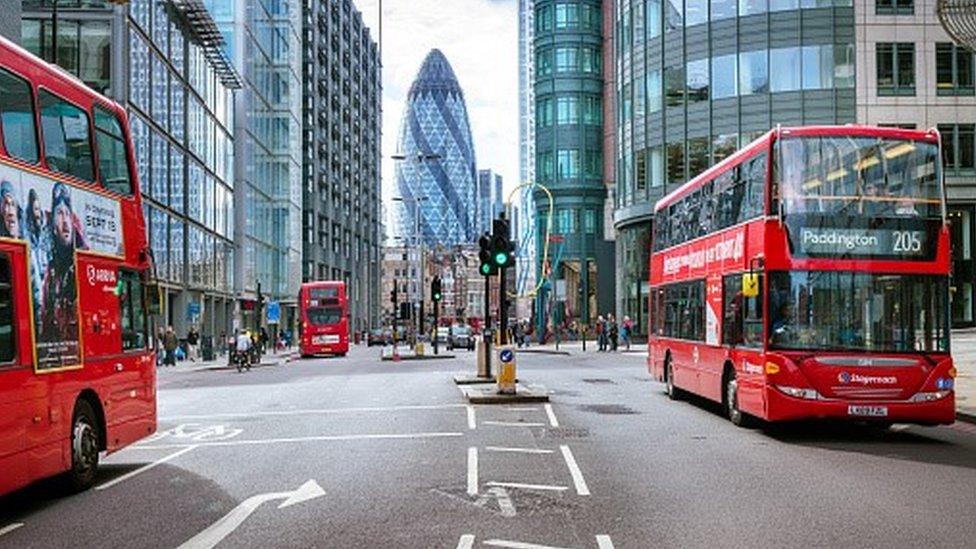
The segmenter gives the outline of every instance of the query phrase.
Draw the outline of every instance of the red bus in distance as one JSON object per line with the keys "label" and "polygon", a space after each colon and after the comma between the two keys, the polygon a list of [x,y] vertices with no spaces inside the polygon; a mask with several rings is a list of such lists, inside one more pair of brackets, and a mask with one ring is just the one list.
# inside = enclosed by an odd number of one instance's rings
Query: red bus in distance
{"label": "red bus in distance", "polygon": [[300,326],[301,330],[299,348],[302,357],[310,357],[316,355],[327,355],[345,356],[349,349],[348,303],[345,283],[341,281],[316,281],[302,284],[298,300],[300,312]]}
{"label": "red bus in distance", "polygon": [[93,485],[101,452],[114,452],[155,432],[157,423],[155,362],[149,335],[149,306],[158,307],[158,290],[152,275],[151,260],[126,112],[117,104],[96,93],[71,76],[0,37],[0,472],[0,495],[46,477],[63,474],[70,488],[78,491]]}
{"label": "red bus in distance", "polygon": [[882,423],[903,422],[946,424],[955,421],[954,369],[949,347],[949,297],[950,251],[938,132],[851,126],[783,128],[772,130],[660,200],[656,206],[650,270],[651,302],[648,367],[652,376],[664,382],[672,399],[686,391],[720,402],[734,424],[758,417],[767,421],[832,418]]}

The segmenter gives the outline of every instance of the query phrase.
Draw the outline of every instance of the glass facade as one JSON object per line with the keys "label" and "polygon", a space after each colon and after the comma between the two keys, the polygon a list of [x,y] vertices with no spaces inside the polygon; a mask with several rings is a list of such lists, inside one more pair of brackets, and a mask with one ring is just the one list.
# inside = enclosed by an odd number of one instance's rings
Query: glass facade
{"label": "glass facade", "polygon": [[[110,2],[87,0],[61,0],[58,6],[82,9],[59,13],[56,46],[48,1],[24,1],[23,44],[28,50],[69,70],[90,86],[127,106],[150,246],[154,256],[157,276],[166,288],[164,324],[174,325],[181,336],[193,323],[207,336],[231,329],[230,300],[234,290],[234,203],[233,90],[225,84],[188,27],[162,3],[146,0],[131,0],[123,28],[113,29],[116,20]],[[112,37],[115,29],[128,46],[129,56],[119,64],[112,59]],[[190,313],[189,303],[200,303],[199,316]]]}
{"label": "glass facade", "polygon": [[398,143],[398,154],[402,156],[396,167],[397,192],[404,200],[395,204],[397,235],[408,237],[418,230],[427,247],[474,243],[481,227],[478,217],[475,159],[467,111],[461,87],[449,63],[440,50],[434,49],[427,55],[409,91]]}
{"label": "glass facade", "polygon": [[[617,233],[617,312],[635,320],[635,333],[646,334],[646,297],[639,291],[647,282],[650,247],[642,235],[649,235],[655,201],[775,125],[840,124],[855,121],[854,10],[849,0],[616,0],[614,28],[617,120],[615,222]],[[775,31],[771,18],[765,14],[776,12]]]}

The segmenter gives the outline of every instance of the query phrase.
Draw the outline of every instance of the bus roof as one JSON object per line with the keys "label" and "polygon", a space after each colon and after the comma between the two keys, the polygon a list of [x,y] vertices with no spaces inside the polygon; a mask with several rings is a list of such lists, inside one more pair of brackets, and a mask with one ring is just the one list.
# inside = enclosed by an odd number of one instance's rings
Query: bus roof
{"label": "bus roof", "polygon": [[939,138],[936,129],[919,130],[896,128],[886,128],[852,124],[846,125],[833,125],[786,127],[770,130],[750,143],[693,178],[659,200],[655,206],[655,213],[668,206],[728,169],[751,157],[759,150],[767,148],[776,137],[778,131],[781,136],[831,136],[886,137],[896,139],[937,142]]}
{"label": "bus roof", "polygon": [[302,283],[301,288],[331,287],[344,286],[346,282],[342,281],[310,281]]}
{"label": "bus roof", "polygon": [[[70,88],[70,93],[83,96],[91,102],[99,102],[110,107],[119,113],[125,113],[124,108],[117,102],[95,91],[74,75],[55,64],[47,62],[19,45],[0,35],[0,52],[4,52],[5,66],[21,72],[21,76],[26,77],[34,86],[41,85],[52,88],[49,79],[58,82],[58,88],[51,91],[63,93],[64,88]],[[38,75],[44,76],[45,81],[39,82]],[[10,59],[11,55],[17,59]]]}

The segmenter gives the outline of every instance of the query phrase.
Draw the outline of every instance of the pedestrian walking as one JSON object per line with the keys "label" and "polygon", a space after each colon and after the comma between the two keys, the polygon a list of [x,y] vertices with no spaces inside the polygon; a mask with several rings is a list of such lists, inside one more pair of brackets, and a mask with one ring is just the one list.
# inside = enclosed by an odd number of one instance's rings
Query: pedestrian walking
{"label": "pedestrian walking", "polygon": [[599,315],[597,320],[596,327],[598,346],[598,351],[603,352],[607,350],[607,340],[606,321],[603,315]]}
{"label": "pedestrian walking", "polygon": [[172,326],[168,326],[163,337],[164,361],[164,366],[168,366],[172,367],[176,365],[176,351],[179,342],[173,330]]}
{"label": "pedestrian walking", "polygon": [[608,335],[610,347],[610,351],[616,352],[618,348],[619,328],[614,316],[615,315],[609,314],[608,317]]}
{"label": "pedestrian walking", "polygon": [[622,323],[621,330],[621,334],[626,350],[630,351],[631,340],[633,327],[633,323],[629,316],[625,315]]}
{"label": "pedestrian walking", "polygon": [[187,346],[187,356],[191,362],[195,362],[198,355],[199,335],[195,328],[191,326],[186,338]]}

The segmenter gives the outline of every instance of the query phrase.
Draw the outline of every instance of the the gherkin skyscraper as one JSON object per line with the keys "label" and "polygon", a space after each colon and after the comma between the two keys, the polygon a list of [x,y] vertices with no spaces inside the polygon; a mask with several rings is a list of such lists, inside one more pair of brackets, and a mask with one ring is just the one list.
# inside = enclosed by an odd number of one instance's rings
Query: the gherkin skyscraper
{"label": "the gherkin skyscraper", "polygon": [[398,193],[404,200],[396,205],[395,216],[399,235],[410,236],[418,230],[415,214],[419,214],[419,229],[426,246],[451,245],[474,242],[477,228],[476,175],[475,157],[468,116],[462,90],[451,66],[441,51],[435,48],[426,57],[410,89],[399,136],[396,180]]}

